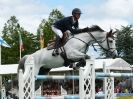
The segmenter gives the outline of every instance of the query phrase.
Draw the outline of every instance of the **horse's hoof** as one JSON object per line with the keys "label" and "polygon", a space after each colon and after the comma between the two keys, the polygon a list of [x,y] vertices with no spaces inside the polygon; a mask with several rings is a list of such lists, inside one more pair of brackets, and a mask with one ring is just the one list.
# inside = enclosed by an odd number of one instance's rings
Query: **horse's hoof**
{"label": "horse's hoof", "polygon": [[69,68],[73,68],[73,64],[71,63],[69,66]]}
{"label": "horse's hoof", "polygon": [[77,62],[76,67],[80,68],[78,67],[84,67],[85,65],[86,64],[78,63]]}
{"label": "horse's hoof", "polygon": [[76,67],[81,67],[81,65],[82,64],[78,63],[77,62]]}
{"label": "horse's hoof", "polygon": [[76,67],[73,67],[73,70],[76,70]]}
{"label": "horse's hoof", "polygon": [[74,70],[79,70],[80,67],[78,67],[74,66],[73,69]]}

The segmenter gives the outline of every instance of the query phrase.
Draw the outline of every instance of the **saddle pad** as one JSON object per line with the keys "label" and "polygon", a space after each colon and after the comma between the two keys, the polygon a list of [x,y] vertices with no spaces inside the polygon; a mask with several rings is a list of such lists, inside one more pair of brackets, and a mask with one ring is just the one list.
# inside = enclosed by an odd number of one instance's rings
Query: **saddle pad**
{"label": "saddle pad", "polygon": [[51,50],[55,48],[55,42],[53,41],[54,42],[49,42],[47,45],[47,50]]}

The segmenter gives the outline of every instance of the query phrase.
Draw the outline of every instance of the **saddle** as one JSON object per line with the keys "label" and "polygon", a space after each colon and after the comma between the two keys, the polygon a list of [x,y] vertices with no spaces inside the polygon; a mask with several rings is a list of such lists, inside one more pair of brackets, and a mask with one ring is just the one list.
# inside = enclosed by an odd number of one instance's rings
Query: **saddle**
{"label": "saddle", "polygon": [[[51,50],[56,48],[55,47],[56,39],[52,39],[54,40],[49,40],[47,46],[47,50]],[[61,43],[61,47],[65,45],[69,37],[69,36],[68,32],[64,32],[63,35],[63,36],[60,43]]]}
{"label": "saddle", "polygon": [[55,48],[55,42],[56,44],[55,40],[56,42],[55,38],[54,40],[49,40],[47,46],[47,50],[51,50]]}
{"label": "saddle", "polygon": [[[69,33],[68,32],[64,32],[63,35],[63,36],[60,43],[61,46],[59,47],[63,47],[66,43],[67,42],[69,37]],[[72,61],[68,59],[67,58],[66,54],[64,50],[62,50],[61,54],[60,52],[61,57],[65,60],[64,65],[65,66],[69,66],[70,64],[71,62],[72,64]],[[50,50],[55,49],[56,41],[56,39],[52,40],[50,40],[47,45],[47,50]]]}

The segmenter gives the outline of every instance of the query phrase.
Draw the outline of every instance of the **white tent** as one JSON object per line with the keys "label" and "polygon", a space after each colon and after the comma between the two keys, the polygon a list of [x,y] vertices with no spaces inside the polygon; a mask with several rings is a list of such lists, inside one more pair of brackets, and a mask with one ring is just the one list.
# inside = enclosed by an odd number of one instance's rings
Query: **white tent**
{"label": "white tent", "polygon": [[0,65],[0,75],[5,74],[16,74],[17,72],[18,64],[9,64],[7,65]]}
{"label": "white tent", "polygon": [[10,75],[15,74],[17,73],[18,64],[9,64],[11,65],[7,64],[9,65],[0,65],[0,90],[2,87],[2,75],[5,74],[12,74]]}
{"label": "white tent", "polygon": [[131,65],[124,60],[120,58],[115,58],[117,59],[96,59],[95,62],[95,69],[97,70],[98,69],[102,69],[103,67],[103,63],[105,63],[106,68],[110,69],[111,70],[131,70],[131,66],[133,65]]}
{"label": "white tent", "polygon": [[[96,65],[94,65],[96,70],[101,69],[103,69],[103,63],[106,63],[104,64],[108,67],[105,67],[111,70],[125,70],[123,71],[127,70],[131,70],[131,65],[124,60],[120,58],[115,58],[117,59],[98,59],[94,60],[94,64]],[[61,67],[59,68],[54,68],[50,71],[52,72],[61,71],[69,71],[74,69],[67,67]]]}
{"label": "white tent", "polygon": [[[131,65],[122,59],[121,58],[117,58],[115,59],[98,59],[94,60],[94,64],[96,65],[94,65],[96,70],[104,68],[103,67],[103,62],[105,62],[105,64],[107,67],[108,68],[112,70],[131,70]],[[7,65],[0,65],[0,75],[3,74],[16,74],[17,72],[18,64],[9,64]],[[55,72],[66,71],[70,71],[74,69],[67,67],[61,67],[59,68],[55,68],[51,69],[50,73],[51,72]]]}

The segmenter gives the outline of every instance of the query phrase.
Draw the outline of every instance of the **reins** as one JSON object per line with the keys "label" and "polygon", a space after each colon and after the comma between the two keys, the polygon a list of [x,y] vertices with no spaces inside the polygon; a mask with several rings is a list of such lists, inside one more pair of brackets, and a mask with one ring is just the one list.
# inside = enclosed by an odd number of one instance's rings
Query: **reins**
{"label": "reins", "polygon": [[[109,44],[108,35],[106,35],[106,38],[104,40],[100,41],[99,41],[93,36],[91,32],[87,32],[94,40],[97,44],[98,42],[98,44],[101,48],[107,52],[109,52],[114,53],[110,51],[112,49],[114,48],[110,48]],[[106,49],[99,43],[102,43],[107,40],[108,49]],[[97,51],[94,46],[96,46],[92,44],[93,47],[95,51]]]}
{"label": "reins", "polygon": [[[99,46],[104,50],[108,52],[114,53],[109,50],[113,49],[112,47],[111,49],[109,45],[108,34],[105,39],[101,41],[99,41],[93,36],[91,32],[87,32],[93,39],[96,43],[98,43]],[[74,36],[73,34],[72,37],[71,37],[65,42],[67,43],[70,39],[74,38],[81,41],[82,42],[86,44],[85,53],[88,51],[88,48],[90,44],[90,42],[91,42],[93,41],[86,42],[83,40]],[[107,40],[107,43],[108,49],[106,49],[99,43],[103,43],[105,41]],[[93,46],[97,46],[93,44],[92,45],[95,51],[97,51],[95,47]]]}

